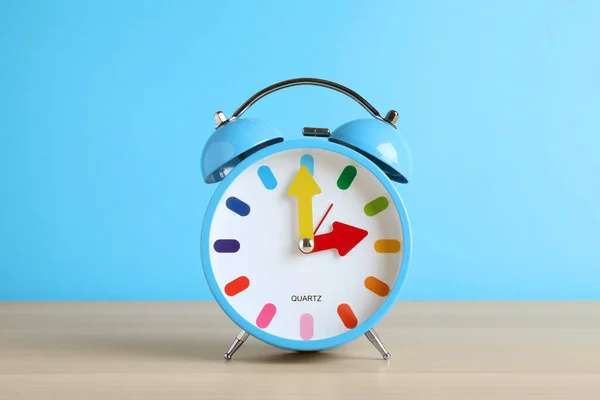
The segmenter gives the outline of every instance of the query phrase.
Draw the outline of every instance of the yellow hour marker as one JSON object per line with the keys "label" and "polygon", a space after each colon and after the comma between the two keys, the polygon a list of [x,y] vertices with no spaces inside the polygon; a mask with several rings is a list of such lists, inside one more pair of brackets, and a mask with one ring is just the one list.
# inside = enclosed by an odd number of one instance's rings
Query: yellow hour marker
{"label": "yellow hour marker", "polygon": [[392,239],[379,239],[374,244],[374,249],[379,253],[398,253],[401,249],[401,244],[398,240]]}

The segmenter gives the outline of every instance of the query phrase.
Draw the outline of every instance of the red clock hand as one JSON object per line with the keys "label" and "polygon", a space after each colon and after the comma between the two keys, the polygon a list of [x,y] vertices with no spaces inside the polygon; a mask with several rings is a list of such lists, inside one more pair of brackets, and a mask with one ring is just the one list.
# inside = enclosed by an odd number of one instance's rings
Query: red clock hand
{"label": "red clock hand", "polygon": [[326,218],[330,211],[333,206],[333,202],[328,208],[325,213],[324,215],[318,224],[314,231],[315,236],[317,232]]}
{"label": "red clock hand", "polygon": [[312,253],[333,249],[337,249],[339,256],[345,256],[368,235],[368,231],[336,221],[332,223],[333,230],[328,233],[314,236],[314,248]]}

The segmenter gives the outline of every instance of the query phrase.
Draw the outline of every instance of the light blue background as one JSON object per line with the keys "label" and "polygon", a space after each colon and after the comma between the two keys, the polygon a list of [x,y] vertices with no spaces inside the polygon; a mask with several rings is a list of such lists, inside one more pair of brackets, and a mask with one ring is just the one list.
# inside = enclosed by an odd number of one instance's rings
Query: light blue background
{"label": "light blue background", "polygon": [[[413,228],[413,263],[401,299],[600,299],[600,156],[600,1],[303,1],[299,2],[101,1],[2,1],[0,10],[0,300],[153,299],[208,299],[210,294],[201,272],[199,245],[201,222],[214,186],[202,183],[198,161],[204,143],[213,128],[212,113],[221,109],[230,115],[249,95],[279,80],[308,75],[333,80],[353,88],[384,112],[393,107],[400,112],[399,127],[411,145],[415,172],[410,185],[398,186],[406,203]],[[368,114],[345,96],[319,88],[300,87],[277,93],[257,104],[247,115],[271,121],[289,138],[299,137],[302,126],[334,126]]]}

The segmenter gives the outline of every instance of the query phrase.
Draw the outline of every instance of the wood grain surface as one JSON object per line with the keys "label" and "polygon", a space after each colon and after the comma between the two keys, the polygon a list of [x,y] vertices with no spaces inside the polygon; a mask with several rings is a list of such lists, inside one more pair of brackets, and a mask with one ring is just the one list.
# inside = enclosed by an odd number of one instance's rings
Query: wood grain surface
{"label": "wood grain surface", "polygon": [[0,303],[0,399],[389,399],[451,399],[472,400],[499,399],[600,399],[600,302],[399,302],[376,330],[392,355],[392,360],[384,361],[374,347],[363,337],[336,350],[320,353],[294,353],[273,348],[251,337],[230,362],[223,361],[222,355],[239,329],[225,316],[214,302],[83,302],[79,303]]}

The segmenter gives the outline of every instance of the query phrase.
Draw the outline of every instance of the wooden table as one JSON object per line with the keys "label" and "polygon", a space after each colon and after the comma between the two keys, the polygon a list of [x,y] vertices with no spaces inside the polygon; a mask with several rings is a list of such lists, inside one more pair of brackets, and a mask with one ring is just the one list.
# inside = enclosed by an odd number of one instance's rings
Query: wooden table
{"label": "wooden table", "polygon": [[334,351],[322,353],[292,353],[274,349],[251,337],[230,362],[223,361],[222,355],[239,329],[228,320],[214,302],[115,302],[91,303],[0,303],[0,399],[246,399],[477,399],[600,399],[600,302],[399,302],[377,329],[392,355],[392,360],[385,361],[364,337]]}

